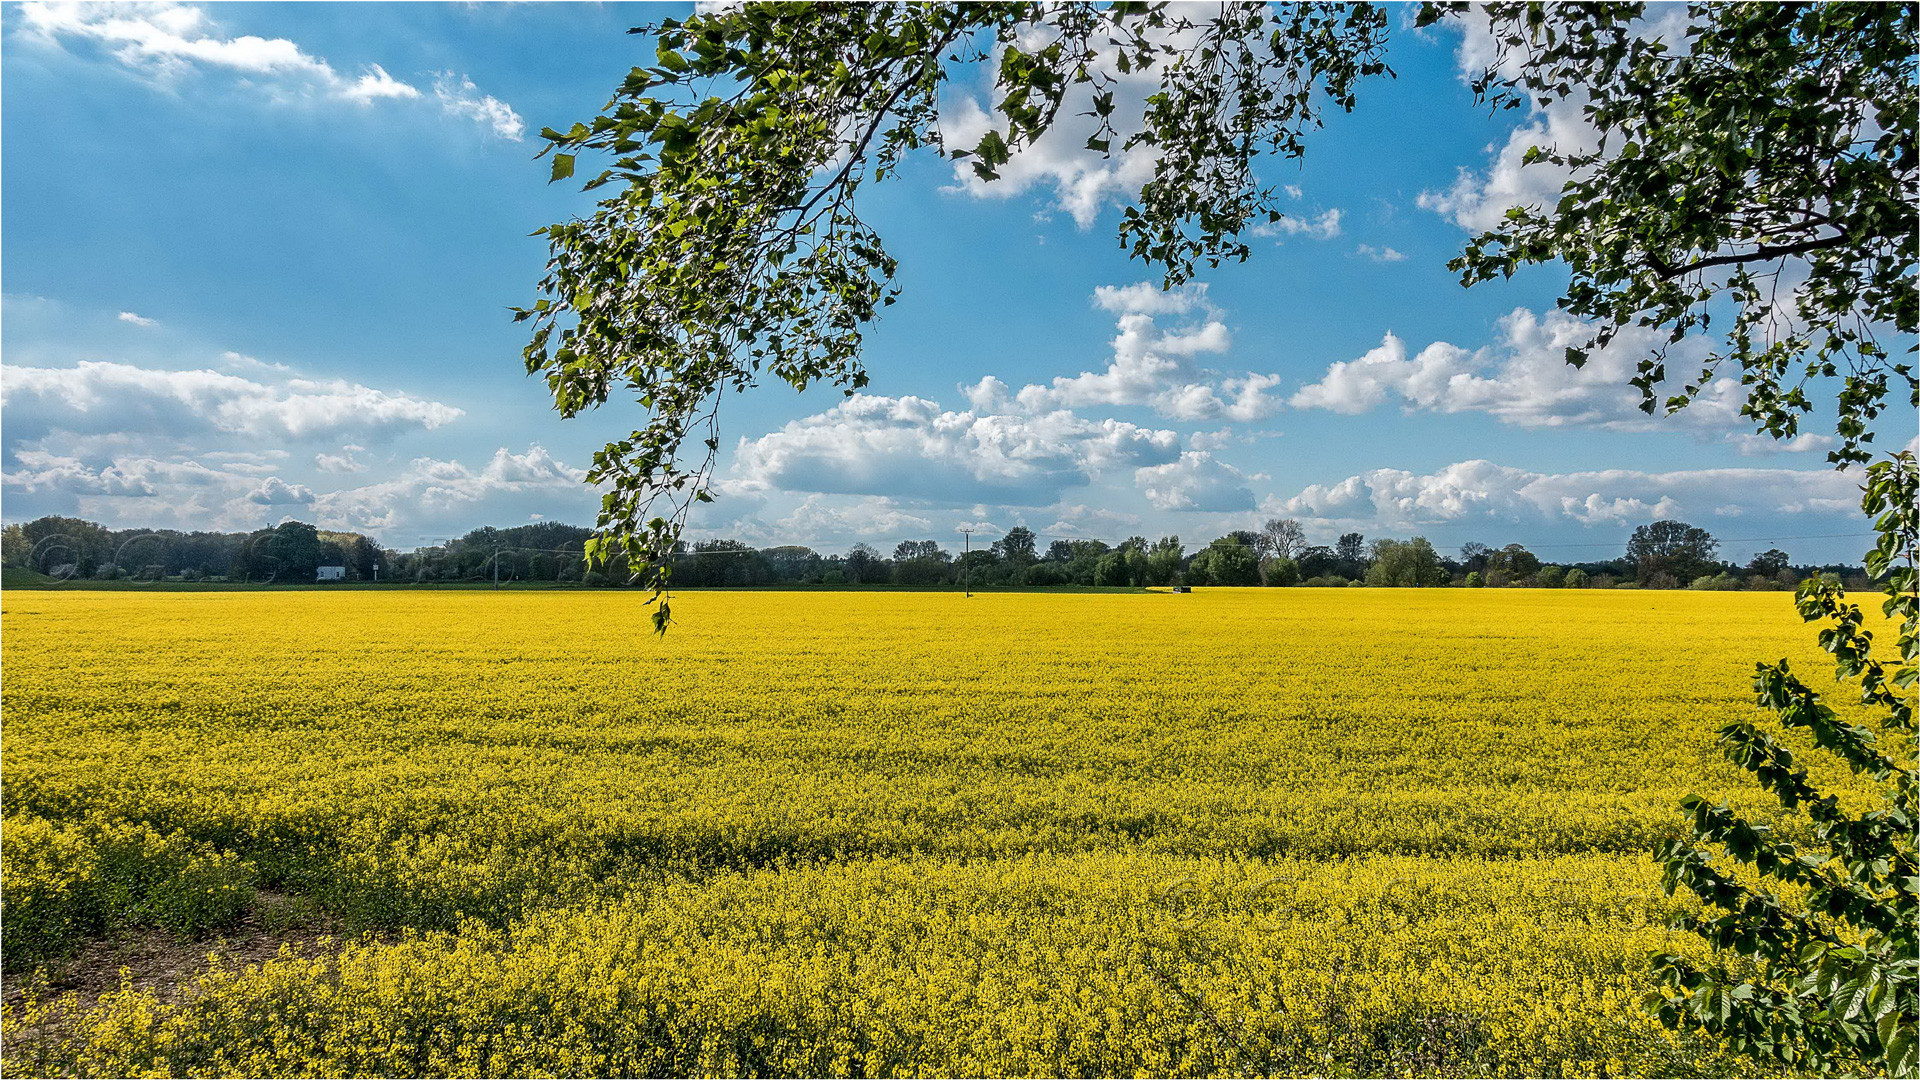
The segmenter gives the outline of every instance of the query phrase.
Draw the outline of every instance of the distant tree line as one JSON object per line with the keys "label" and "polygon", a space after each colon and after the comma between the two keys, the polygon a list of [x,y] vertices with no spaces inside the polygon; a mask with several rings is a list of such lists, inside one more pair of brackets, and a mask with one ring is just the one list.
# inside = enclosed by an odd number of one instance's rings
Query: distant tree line
{"label": "distant tree line", "polygon": [[[1225,586],[1630,588],[1726,590],[1789,589],[1812,573],[1848,580],[1860,575],[1857,566],[1793,564],[1787,552],[1770,548],[1741,566],[1718,559],[1719,542],[1704,529],[1668,519],[1636,528],[1621,557],[1598,561],[1549,563],[1520,544],[1467,543],[1455,556],[1440,553],[1425,537],[1372,539],[1350,531],[1330,545],[1309,545],[1298,521],[1274,518],[1258,530],[1237,530],[1189,552],[1179,536],[1131,537],[1115,545],[1089,539],[1056,539],[1042,549],[1039,535],[1018,525],[987,546],[957,554],[931,539],[901,541],[889,554],[862,542],[837,555],[795,545],[758,548],[730,538],[702,540],[675,551],[673,580],[676,587],[745,587],[783,585],[860,585],[1013,587],[1221,585]],[[621,561],[591,568],[582,556],[588,528],[547,521],[508,528],[483,527],[441,544],[399,553],[359,533],[327,531],[296,521],[239,533],[109,528],[77,518],[47,517],[5,528],[0,563],[64,579],[206,581],[256,583],[312,583],[320,566],[338,566],[345,581],[411,583],[523,581],[625,586],[631,575]]]}
{"label": "distant tree line", "polygon": [[375,568],[394,555],[363,534],[323,530],[295,520],[270,528],[238,533],[137,529],[114,530],[84,519],[50,516],[0,530],[0,564],[59,577],[107,580],[149,580],[263,582],[275,580],[313,582],[319,565],[342,566],[348,580],[373,580]]}

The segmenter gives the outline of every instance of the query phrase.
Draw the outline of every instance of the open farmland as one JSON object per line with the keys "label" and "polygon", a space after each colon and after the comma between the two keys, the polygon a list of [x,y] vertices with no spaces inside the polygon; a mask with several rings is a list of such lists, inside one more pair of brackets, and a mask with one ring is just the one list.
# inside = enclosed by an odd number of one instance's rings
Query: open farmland
{"label": "open farmland", "polygon": [[[1711,749],[1713,728],[1748,711],[1752,661],[1783,656],[1826,670],[1785,594],[1353,590],[1206,590],[1193,594],[708,593],[679,595],[673,632],[653,638],[642,596],[624,593],[10,593],[5,598],[5,942],[13,1071],[323,1074],[1673,1074],[1752,1071],[1707,1043],[1666,1033],[1637,1012],[1649,951],[1698,947],[1663,924],[1685,901],[1661,897],[1647,849],[1678,826],[1677,800],[1695,790],[1765,816],[1763,798]],[[19,998],[36,965],[56,974],[82,941],[131,922],[215,935],[253,905],[256,888],[312,901],[343,933],[257,968],[217,967],[171,996],[135,987],[91,1003]]]}

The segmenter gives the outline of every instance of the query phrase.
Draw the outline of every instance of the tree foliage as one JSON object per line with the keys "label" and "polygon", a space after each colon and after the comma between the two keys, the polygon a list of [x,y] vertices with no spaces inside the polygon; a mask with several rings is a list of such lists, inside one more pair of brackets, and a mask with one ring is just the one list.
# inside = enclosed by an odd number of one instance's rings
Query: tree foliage
{"label": "tree foliage", "polygon": [[1371,562],[1366,572],[1365,581],[1369,586],[1392,587],[1428,587],[1446,585],[1450,577],[1441,566],[1436,552],[1426,538],[1417,536],[1407,541],[1381,539],[1374,541],[1371,548]]}
{"label": "tree foliage", "polygon": [[1662,519],[1636,528],[1626,545],[1625,558],[1634,568],[1639,581],[1646,585],[1658,574],[1667,574],[1684,583],[1718,568],[1717,555],[1719,544],[1707,530],[1679,521]]}
{"label": "tree foliage", "polygon": [[[1744,768],[1790,812],[1810,820],[1815,846],[1805,851],[1771,826],[1749,823],[1725,805],[1690,796],[1683,805],[1691,818],[1691,837],[1670,842],[1660,850],[1666,890],[1688,889],[1708,904],[1711,913],[1684,923],[1715,947],[1715,959],[1705,968],[1674,954],[1655,957],[1665,987],[1651,1002],[1663,1020],[1676,1025],[1699,1025],[1744,1052],[1821,1073],[1883,1070],[1898,1077],[1916,1070],[1916,911],[1920,909],[1920,870],[1914,846],[1917,789],[1913,756],[1916,635],[1916,549],[1920,547],[1920,477],[1910,451],[1870,466],[1862,505],[1881,537],[1867,564],[1885,595],[1880,609],[1901,628],[1891,656],[1877,647],[1863,611],[1836,586],[1813,577],[1800,587],[1797,604],[1803,619],[1827,621],[1818,641],[1834,657],[1836,678],[1856,684],[1860,701],[1878,718],[1874,727],[1846,721],[1782,661],[1756,665],[1756,701],[1788,731],[1806,732],[1816,749],[1835,755],[1882,790],[1883,798],[1866,810],[1852,810],[1813,785],[1790,746],[1748,719],[1723,726],[1717,740],[1729,759]],[[1751,885],[1715,864],[1716,853],[1753,867],[1761,884]]]}
{"label": "tree foliage", "polygon": [[[1920,402],[1912,360],[1892,352],[1920,331],[1914,282],[1920,251],[1920,150],[1916,150],[1916,5],[1835,3],[1694,4],[1649,12],[1644,4],[1495,3],[1485,7],[1497,53],[1473,86],[1496,109],[1574,101],[1597,136],[1593,145],[1533,147],[1525,160],[1569,173],[1555,205],[1514,207],[1499,226],[1474,238],[1451,265],[1467,285],[1510,276],[1525,264],[1560,263],[1571,275],[1558,307],[1593,324],[1592,337],[1565,355],[1576,367],[1630,326],[1664,329],[1669,345],[1693,335],[1716,342],[1700,369],[1670,380],[1664,347],[1640,360],[1635,380],[1645,411],[1682,409],[1724,372],[1740,378],[1743,413],[1775,438],[1793,437],[1806,413],[1832,406],[1840,444],[1829,456],[1837,463],[1868,461],[1874,421],[1891,401]],[[1842,380],[1831,398],[1809,386],[1825,378]],[[1421,22],[1467,6],[1427,5]]]}
{"label": "tree foliage", "polygon": [[1189,567],[1189,583],[1228,586],[1256,585],[1260,582],[1259,559],[1254,549],[1237,536],[1219,538],[1193,557]]}

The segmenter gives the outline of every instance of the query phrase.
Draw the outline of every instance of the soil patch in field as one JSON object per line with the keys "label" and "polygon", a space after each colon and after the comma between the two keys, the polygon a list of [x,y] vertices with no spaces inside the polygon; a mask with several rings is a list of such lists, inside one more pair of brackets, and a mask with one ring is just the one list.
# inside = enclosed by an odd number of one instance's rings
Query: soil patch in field
{"label": "soil patch in field", "polygon": [[[77,953],[61,962],[42,966],[38,995],[43,1002],[72,993],[82,1013],[95,1005],[102,996],[122,988],[122,970],[134,989],[152,992],[161,1002],[176,1003],[216,955],[232,968],[241,968],[275,958],[283,945],[293,945],[301,955],[314,956],[322,936],[338,937],[335,921],[303,898],[262,890],[240,924],[193,941],[151,927],[120,927],[102,937],[88,941]],[[7,1005],[17,1007],[34,982],[33,972],[8,975],[4,995]]]}

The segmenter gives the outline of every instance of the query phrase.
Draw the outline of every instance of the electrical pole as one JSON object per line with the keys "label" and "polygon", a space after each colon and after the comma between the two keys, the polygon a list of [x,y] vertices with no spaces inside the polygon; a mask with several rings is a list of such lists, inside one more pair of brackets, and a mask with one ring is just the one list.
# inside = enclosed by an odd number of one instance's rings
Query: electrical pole
{"label": "electrical pole", "polygon": [[970,539],[971,529],[963,529],[963,559],[963,586],[966,597],[971,598],[970,588]]}
{"label": "electrical pole", "polygon": [[500,551],[499,545],[496,544],[493,560],[493,588],[497,591],[499,588],[499,563],[498,558]]}

